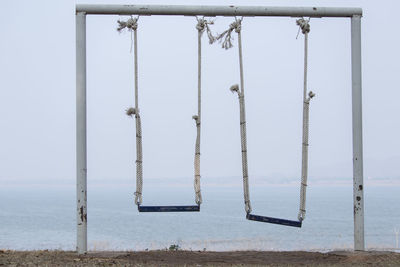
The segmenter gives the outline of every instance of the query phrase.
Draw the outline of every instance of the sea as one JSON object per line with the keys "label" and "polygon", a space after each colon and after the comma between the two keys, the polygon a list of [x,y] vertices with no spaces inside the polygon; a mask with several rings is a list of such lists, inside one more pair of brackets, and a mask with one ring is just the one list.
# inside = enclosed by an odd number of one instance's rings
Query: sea
{"label": "sea", "polygon": [[[302,228],[296,228],[246,220],[245,214],[242,188],[240,184],[220,183],[215,184],[209,183],[202,187],[203,202],[201,212],[175,213],[139,213],[133,199],[134,184],[109,183],[88,183],[88,248],[93,251],[116,250],[127,250],[140,251],[164,249],[175,247],[186,250],[201,251],[263,250],[278,251],[306,250],[311,251],[351,250],[353,246],[353,191],[351,182],[346,184],[329,184],[309,185],[307,195],[307,215]],[[76,188],[74,184],[38,183],[40,184],[1,184],[0,189],[0,249],[25,250],[76,250]],[[366,184],[364,192],[365,208],[365,238],[366,248],[370,250],[386,250],[399,251],[400,207],[400,184]],[[253,214],[296,220],[299,206],[299,186],[294,184],[260,184],[250,187]],[[169,185],[154,183],[144,185],[143,198],[143,205],[194,205],[193,187],[189,184],[178,184]]]}

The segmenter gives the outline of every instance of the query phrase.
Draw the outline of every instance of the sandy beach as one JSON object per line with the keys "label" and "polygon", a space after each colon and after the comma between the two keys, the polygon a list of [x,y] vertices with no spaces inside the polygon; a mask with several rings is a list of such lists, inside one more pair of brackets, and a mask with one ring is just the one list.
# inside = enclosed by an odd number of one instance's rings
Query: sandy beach
{"label": "sandy beach", "polygon": [[400,266],[400,253],[388,252],[362,252],[336,251],[327,253],[298,251],[288,252],[265,252],[249,251],[215,252],[173,251],[124,252],[90,252],[86,255],[78,256],[75,252],[69,251],[20,251],[2,250],[0,253],[0,266],[301,266]]}

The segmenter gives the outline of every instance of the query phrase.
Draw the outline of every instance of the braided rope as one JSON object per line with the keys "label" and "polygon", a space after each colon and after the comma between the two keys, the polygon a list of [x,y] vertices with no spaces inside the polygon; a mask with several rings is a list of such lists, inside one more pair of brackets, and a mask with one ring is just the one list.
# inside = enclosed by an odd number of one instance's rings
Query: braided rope
{"label": "braided rope", "polygon": [[[143,175],[143,160],[142,141],[142,137],[141,120],[139,111],[138,94],[138,64],[137,41],[137,29],[138,25],[137,22],[139,17],[134,18],[130,17],[126,22],[118,20],[119,27],[118,25],[117,31],[120,32],[124,29],[126,29],[131,32],[134,36],[134,65],[135,87],[135,108],[129,108],[126,112],[127,115],[132,117],[135,114],[136,133],[136,190],[134,194],[135,196],[135,204],[140,205],[142,202]],[[131,51],[132,49],[132,43],[131,45]]]}
{"label": "braided rope", "polygon": [[241,30],[241,25],[242,19],[235,19],[235,21],[229,25],[229,29],[218,35],[217,40],[221,41],[224,38],[222,42],[222,48],[227,49],[233,47],[231,40],[233,39],[231,34],[234,30],[238,35],[239,64],[240,66],[240,90],[237,84],[230,87],[231,92],[238,94],[240,113],[240,128],[241,140],[242,162],[243,187],[244,189],[244,199],[245,209],[246,213],[251,213],[252,209],[251,206],[249,188],[248,159],[247,161],[247,141],[246,124],[245,105],[244,84],[243,61],[242,49]]}
{"label": "braided rope", "polygon": [[[133,32],[135,77],[135,108],[130,108],[126,110],[126,114],[131,117],[135,114],[136,128],[136,182],[135,203],[139,206],[142,202],[143,174],[143,164],[142,139],[141,120],[139,112],[138,97],[138,68],[137,37],[137,22],[139,17],[134,18],[130,17],[126,22],[118,20],[119,25],[116,31],[121,32],[124,28],[131,32],[131,42]],[[216,39],[212,34],[209,25],[213,24],[213,21],[208,21],[203,18],[197,18],[198,23],[197,23],[196,28],[198,31],[198,114],[193,116],[194,121],[195,119],[197,132],[195,148],[194,167],[194,179],[195,201],[199,206],[202,202],[200,183],[200,151],[201,117],[201,38],[204,31],[207,31],[207,35],[209,39],[209,43],[212,44]],[[131,43],[131,52],[132,50],[132,41]]]}
{"label": "braided rope", "polygon": [[214,36],[213,36],[209,27],[209,24],[213,24],[213,21],[208,21],[203,18],[197,18],[198,24],[197,22],[196,28],[198,31],[198,110],[197,114],[192,117],[195,121],[196,129],[197,131],[195,147],[194,164],[194,181],[195,201],[199,206],[202,202],[202,198],[200,184],[200,177],[201,179],[200,170],[200,151],[201,129],[201,49],[201,38],[204,31],[206,31],[209,39],[209,43],[212,44],[215,40]]}
{"label": "braided rope", "polygon": [[304,35],[304,67],[303,102],[303,122],[302,145],[302,162],[301,177],[300,200],[300,204],[298,218],[299,221],[303,221],[305,219],[306,211],[306,193],[308,173],[308,153],[309,125],[309,108],[310,100],[316,95],[311,91],[309,92],[307,98],[307,83],[308,61],[308,36],[310,29],[309,21],[303,18],[296,21],[296,22],[299,27]]}
{"label": "braided rope", "polygon": [[214,43],[216,39],[212,34],[211,30],[209,26],[213,24],[213,21],[209,21],[203,18],[197,18],[198,24],[197,22],[196,28],[198,31],[198,104],[198,110],[197,114],[192,117],[195,121],[196,129],[197,131],[195,147],[194,164],[194,183],[195,197],[195,201],[199,206],[202,202],[202,198],[200,184],[200,177],[201,179],[200,170],[200,156],[201,124],[201,59],[202,55],[201,53],[202,49],[201,44],[201,39],[205,30],[207,34],[210,44]]}

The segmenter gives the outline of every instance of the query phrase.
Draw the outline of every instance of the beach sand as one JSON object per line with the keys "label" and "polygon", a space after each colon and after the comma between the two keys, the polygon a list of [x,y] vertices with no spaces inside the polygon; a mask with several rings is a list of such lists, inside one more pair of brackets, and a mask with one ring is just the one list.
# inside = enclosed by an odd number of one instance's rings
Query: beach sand
{"label": "beach sand", "polygon": [[289,252],[267,252],[249,251],[215,252],[175,251],[122,252],[90,252],[86,255],[78,256],[76,252],[68,251],[22,251],[0,250],[0,265],[5,266],[302,266],[400,266],[400,253],[388,252],[362,252],[338,251],[325,253],[297,251]]}

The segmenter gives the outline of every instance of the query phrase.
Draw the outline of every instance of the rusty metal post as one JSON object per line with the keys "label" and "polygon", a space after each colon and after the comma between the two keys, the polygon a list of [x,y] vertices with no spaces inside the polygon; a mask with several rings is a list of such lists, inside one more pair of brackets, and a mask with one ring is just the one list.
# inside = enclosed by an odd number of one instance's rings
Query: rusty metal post
{"label": "rusty metal post", "polygon": [[354,250],[365,251],[364,228],[364,204],[363,169],[363,151],[362,128],[362,83],[361,60],[361,15],[354,15],[351,19],[351,51],[352,73],[352,123],[353,145],[353,178],[354,224]]}
{"label": "rusty metal post", "polygon": [[77,249],[78,254],[83,254],[87,252],[87,154],[86,131],[86,14],[82,12],[76,13],[76,144],[77,190]]}

